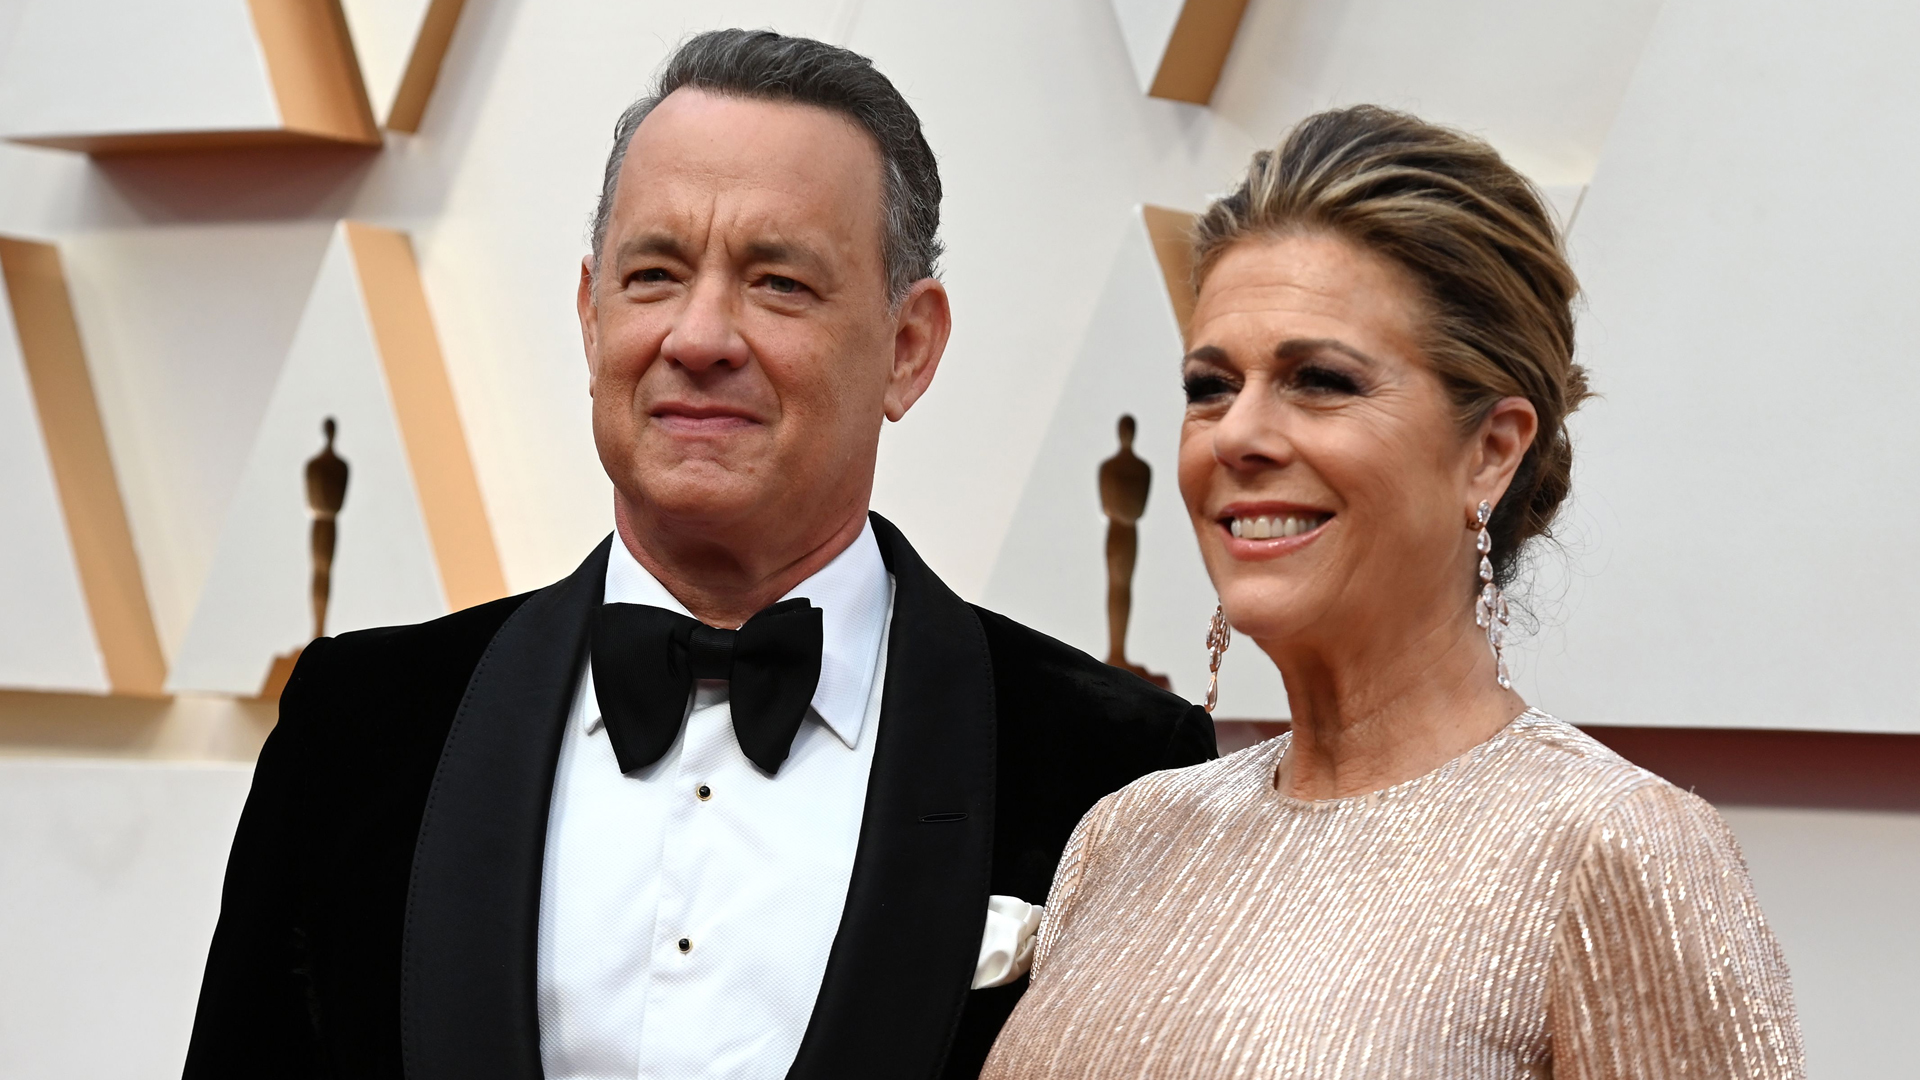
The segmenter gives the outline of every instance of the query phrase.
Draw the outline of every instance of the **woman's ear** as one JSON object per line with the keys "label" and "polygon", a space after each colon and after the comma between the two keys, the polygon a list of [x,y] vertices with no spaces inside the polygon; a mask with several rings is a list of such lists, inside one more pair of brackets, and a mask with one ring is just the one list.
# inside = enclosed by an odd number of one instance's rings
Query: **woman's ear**
{"label": "woman's ear", "polygon": [[1484,500],[1497,505],[1537,434],[1539,424],[1537,414],[1531,402],[1525,397],[1514,396],[1498,400],[1483,419],[1474,437],[1469,485],[1469,507]]}

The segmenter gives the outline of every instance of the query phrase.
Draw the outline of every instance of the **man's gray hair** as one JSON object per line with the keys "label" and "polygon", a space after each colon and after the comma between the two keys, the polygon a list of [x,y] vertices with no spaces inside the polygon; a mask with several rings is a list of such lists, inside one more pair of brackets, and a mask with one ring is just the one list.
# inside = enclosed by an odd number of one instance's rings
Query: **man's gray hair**
{"label": "man's gray hair", "polygon": [[943,246],[938,237],[941,185],[934,156],[922,133],[919,118],[894,86],[865,56],[812,39],[784,36],[771,31],[730,29],[705,32],[685,41],[668,60],[648,94],[627,108],[618,120],[591,229],[592,259],[596,274],[626,153],[636,129],[658,104],[678,88],[692,87],[724,95],[814,105],[850,118],[876,141],[883,166],[884,263],[890,300],[897,305],[916,281],[936,275]]}

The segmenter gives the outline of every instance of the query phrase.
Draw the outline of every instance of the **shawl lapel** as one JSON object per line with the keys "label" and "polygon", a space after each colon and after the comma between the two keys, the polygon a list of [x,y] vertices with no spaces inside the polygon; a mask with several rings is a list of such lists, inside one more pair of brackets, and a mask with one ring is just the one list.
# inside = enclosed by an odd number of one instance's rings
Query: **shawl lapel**
{"label": "shawl lapel", "polygon": [[498,631],[475,669],[444,745],[416,843],[405,922],[402,976],[402,1041],[406,1075],[413,1080],[504,1078],[534,1080],[542,1075],[537,1007],[537,932],[546,830],[561,737],[584,660],[592,614],[603,598],[610,537],[569,577],[531,596]]}
{"label": "shawl lapel", "polygon": [[974,612],[938,579],[890,523],[872,514],[875,535],[897,586],[879,728],[862,827],[845,907],[810,1024],[789,1074],[790,1080],[854,1077],[931,1077],[940,1069],[969,994],[988,902],[994,829],[996,712],[991,662],[983,630]]}

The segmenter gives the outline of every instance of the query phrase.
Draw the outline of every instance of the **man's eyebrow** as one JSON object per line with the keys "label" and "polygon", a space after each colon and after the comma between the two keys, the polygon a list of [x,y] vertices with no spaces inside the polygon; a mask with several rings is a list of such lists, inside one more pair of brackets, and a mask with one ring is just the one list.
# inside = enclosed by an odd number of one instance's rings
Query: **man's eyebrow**
{"label": "man's eyebrow", "polygon": [[768,240],[751,242],[746,245],[743,252],[748,262],[789,264],[803,267],[816,271],[823,269],[827,262],[815,251],[806,245],[789,242]]}
{"label": "man's eyebrow", "polygon": [[677,238],[668,233],[648,233],[622,241],[615,254],[615,261],[641,255],[662,255],[679,258],[683,255],[681,245]]}
{"label": "man's eyebrow", "polygon": [[1379,363],[1373,357],[1362,351],[1336,339],[1321,338],[1315,339],[1296,339],[1287,339],[1274,349],[1274,356],[1279,360],[1293,362],[1305,359],[1318,352],[1331,351],[1339,353],[1370,367],[1378,367]]}

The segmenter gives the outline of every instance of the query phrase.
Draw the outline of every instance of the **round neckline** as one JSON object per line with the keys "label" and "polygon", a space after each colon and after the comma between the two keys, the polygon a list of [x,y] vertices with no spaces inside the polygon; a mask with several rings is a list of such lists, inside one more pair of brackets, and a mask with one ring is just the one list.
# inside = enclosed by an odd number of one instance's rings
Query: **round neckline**
{"label": "round neckline", "polygon": [[1273,740],[1278,746],[1275,752],[1266,756],[1264,767],[1265,784],[1270,794],[1282,804],[1309,809],[1329,809],[1351,804],[1364,803],[1391,796],[1424,783],[1513,735],[1522,721],[1530,718],[1550,719],[1549,715],[1529,706],[1484,740],[1423,774],[1375,790],[1327,799],[1302,799],[1280,791],[1277,782],[1277,767],[1291,747],[1293,735],[1291,731]]}

